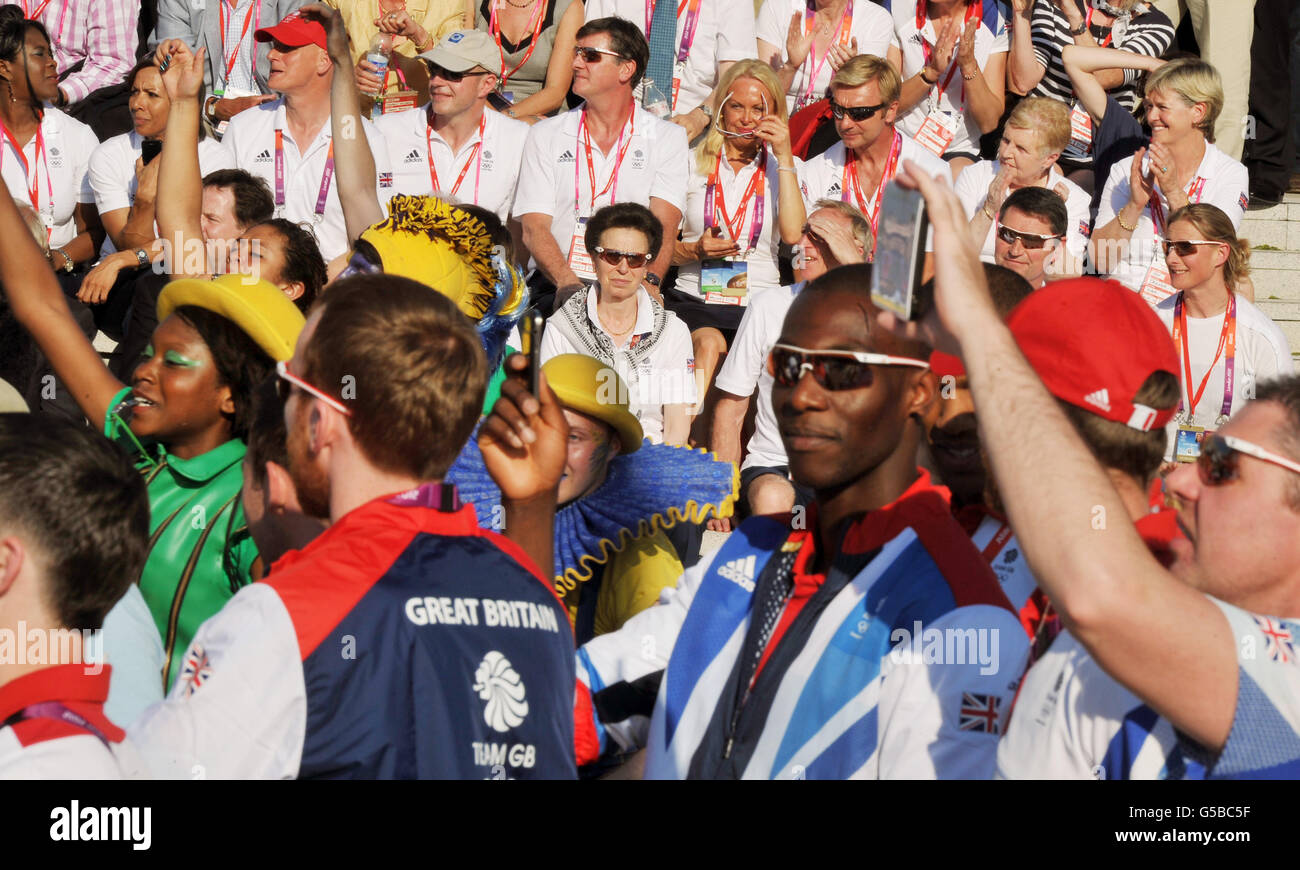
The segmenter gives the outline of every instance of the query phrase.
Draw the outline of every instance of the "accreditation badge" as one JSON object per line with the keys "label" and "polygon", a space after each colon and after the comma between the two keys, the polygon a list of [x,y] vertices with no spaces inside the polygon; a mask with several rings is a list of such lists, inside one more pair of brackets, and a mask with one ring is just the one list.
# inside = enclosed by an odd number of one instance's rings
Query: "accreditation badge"
{"label": "accreditation badge", "polygon": [[958,115],[934,109],[929,114],[915,136],[915,140],[936,155],[942,157],[947,150],[949,145],[954,138],[958,127]]}
{"label": "accreditation badge", "polygon": [[585,282],[592,282],[596,280],[596,275],[593,262],[589,253],[586,248],[584,237],[588,218],[582,217],[577,219],[567,258],[569,267]]}
{"label": "accreditation badge", "polygon": [[1075,102],[1072,108],[1070,119],[1071,125],[1071,138],[1068,146],[1069,150],[1085,155],[1091,152],[1093,134],[1091,117],[1079,102]]}
{"label": "accreditation badge", "polygon": [[1195,462],[1200,456],[1202,442],[1206,433],[1204,428],[1181,423],[1176,432],[1174,457],[1177,462]]}
{"label": "accreditation badge", "polygon": [[1144,300],[1154,306],[1176,292],[1172,284],[1166,263],[1161,253],[1158,241],[1153,243],[1154,251],[1139,291]]}
{"label": "accreditation badge", "polygon": [[707,304],[742,305],[748,292],[747,262],[742,259],[737,260],[725,259],[708,259],[701,262],[701,292]]}

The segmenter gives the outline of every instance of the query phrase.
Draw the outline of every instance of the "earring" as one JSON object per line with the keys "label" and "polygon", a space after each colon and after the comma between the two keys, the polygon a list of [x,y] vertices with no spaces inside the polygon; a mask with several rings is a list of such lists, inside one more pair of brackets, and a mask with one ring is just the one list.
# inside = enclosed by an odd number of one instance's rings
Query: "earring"
{"label": "earring", "polygon": [[6,85],[8,89],[10,102],[15,103],[19,102],[14,94],[12,83],[6,79]]}

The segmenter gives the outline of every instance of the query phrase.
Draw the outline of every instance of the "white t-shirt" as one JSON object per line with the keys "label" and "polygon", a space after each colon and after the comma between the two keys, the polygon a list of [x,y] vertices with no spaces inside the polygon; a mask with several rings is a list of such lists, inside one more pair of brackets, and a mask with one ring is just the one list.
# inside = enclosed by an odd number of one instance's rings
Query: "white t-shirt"
{"label": "white t-shirt", "polygon": [[[504,222],[509,218],[529,125],[488,109],[483,112],[482,135],[476,130],[454,155],[450,146],[436,130],[430,135],[427,104],[419,109],[385,115],[375,124],[387,143],[389,162],[393,169],[394,192],[410,195],[438,194],[451,201],[479,205],[496,213]],[[435,191],[429,165],[431,150],[440,190]],[[465,175],[456,191],[452,191],[463,170]]]}
{"label": "white t-shirt", "polygon": [[[89,159],[89,178],[99,213],[103,215],[113,211],[130,208],[134,200],[138,185],[134,162],[141,157],[143,138],[133,130],[106,140],[95,148]],[[211,172],[234,167],[234,155],[215,138],[203,138],[198,143],[200,172],[204,177]],[[107,254],[117,250],[110,237],[106,237],[100,253]]]}
{"label": "white t-shirt", "polygon": [[[674,43],[674,78],[680,80],[679,91],[673,111],[684,114],[705,102],[717,84],[719,64],[756,57],[755,23],[751,8],[731,0],[701,0],[693,41],[688,48],[687,59],[682,63],[676,62],[689,14],[684,8],[677,18],[677,28]],[[647,0],[587,0],[585,7],[585,21],[613,15],[629,20],[645,33],[647,16],[652,14]],[[663,94],[670,96],[668,90],[658,83]]]}
{"label": "white t-shirt", "polygon": [[[1294,365],[1286,338],[1279,327],[1258,308],[1240,295],[1236,295],[1236,320],[1234,380],[1230,417],[1255,397],[1259,382],[1294,372]],[[1226,311],[1209,318],[1186,317],[1191,373],[1181,372],[1184,410],[1188,405],[1188,393],[1197,390],[1216,354],[1226,315]],[[1216,421],[1222,409],[1225,389],[1226,347],[1209,375],[1205,390],[1197,404],[1191,425],[1211,430],[1217,429]],[[1173,294],[1154,307],[1165,325],[1172,333],[1175,305],[1179,294]],[[1167,427],[1170,439],[1165,458],[1172,461],[1177,421],[1171,420]]]}
{"label": "white t-shirt", "polygon": [[767,356],[780,337],[784,319],[795,297],[805,286],[801,283],[769,289],[755,294],[742,319],[731,347],[714,381],[718,388],[734,396],[751,397],[757,387],[755,428],[747,446],[747,452],[741,467],[779,467],[789,465],[772,405],[771,394],[774,380],[767,368]]}
{"label": "white t-shirt", "polygon": [[[745,218],[740,219],[736,240],[745,256],[748,294],[738,297],[738,305],[747,305],[750,297],[758,290],[780,286],[778,259],[780,240],[778,214],[780,175],[777,159],[768,151],[765,163],[766,178],[760,233],[753,251],[747,248],[756,215],[758,190],[748,201]],[[706,217],[705,208],[709,175],[699,173],[692,153],[691,168],[682,228],[683,241],[697,242],[704,234]],[[726,215],[734,221],[742,198],[757,171],[757,161],[745,166],[737,173],[724,158],[719,165],[719,184],[726,207]],[[700,290],[701,262],[697,261],[679,266],[676,289],[701,299],[705,298]],[[722,211],[717,205],[715,192],[715,225],[721,229],[724,236],[730,236]],[[796,173],[801,166],[801,161],[795,157]]]}
{"label": "white t-shirt", "polygon": [[[808,211],[813,209],[816,201],[822,198],[845,201],[858,208],[859,204],[853,194],[844,189],[844,172],[847,150],[842,142],[837,142],[824,152],[808,159],[800,168],[800,185]],[[909,136],[896,129],[901,139],[899,160],[895,171],[901,170],[904,160],[911,160],[920,164],[927,173],[933,176],[941,173],[951,177],[947,163],[936,156]],[[877,189],[863,191],[869,209],[874,208]]]}
{"label": "white t-shirt", "polygon": [[[58,248],[72,241],[78,235],[73,215],[78,203],[95,203],[95,195],[90,183],[88,168],[90,156],[100,143],[90,127],[51,107],[47,107],[38,133],[23,146],[21,159],[7,136],[0,144],[0,174],[17,204],[35,207],[46,227],[51,230],[49,241],[51,248]],[[36,188],[38,208],[32,203],[31,188]],[[42,139],[42,154],[37,158],[37,138]],[[25,175],[23,158],[28,166]]]}
{"label": "white t-shirt", "polygon": [[[640,368],[635,388],[629,387],[629,410],[641,422],[644,436],[655,443],[663,443],[663,405],[668,404],[694,404],[699,400],[694,374],[694,352],[689,328],[670,311],[665,311],[666,319],[661,337],[649,356],[648,363]],[[550,328],[550,322],[563,315],[558,312],[551,317],[543,334],[540,350],[542,364],[557,355],[570,353],[587,354],[586,349],[571,342],[560,328]],[[637,318],[632,333],[621,345],[615,342],[616,349],[628,349],[634,340],[641,341],[654,331],[654,317],[651,298],[643,286],[637,290]],[[608,335],[597,314],[596,304],[598,288],[593,286],[587,290],[586,307],[589,321]],[[620,353],[614,363],[615,370],[626,384],[630,384],[624,356]]]}
{"label": "white t-shirt", "polygon": [[[890,46],[897,47],[898,41],[888,12],[870,0],[851,0],[852,19],[846,48],[851,48],[853,38],[857,40],[857,53],[874,55],[885,59]],[[756,37],[779,48],[781,64],[788,60],[785,47],[792,15],[799,14],[805,22],[804,29],[808,28],[806,13],[808,4],[803,0],[764,0],[757,19]],[[786,96],[788,112],[794,113],[797,103],[807,95],[807,102],[816,101],[824,95],[834,74],[829,62],[821,54],[814,58],[811,49],[808,57],[795,74]],[[841,34],[842,20],[836,23],[835,35]]]}
{"label": "white t-shirt", "polygon": [[[1065,203],[1067,212],[1066,243],[1068,250],[1076,257],[1082,257],[1089,235],[1090,195],[1080,187],[1064,177],[1054,166],[1045,185],[1047,189],[1054,190],[1058,184],[1064,183],[1069,191]],[[974,218],[987,198],[989,187],[1001,166],[1000,161],[981,160],[965,168],[954,184],[954,189],[964,208],[968,218]],[[995,249],[995,225],[990,225],[980,252],[981,261],[993,264]]]}
{"label": "white t-shirt", "polygon": [[[1222,152],[1212,143],[1207,142],[1204,156],[1193,178],[1191,189],[1195,192],[1198,178],[1206,179],[1198,199],[1194,194],[1191,201],[1210,203],[1223,210],[1233,223],[1234,228],[1239,228],[1249,200],[1247,170],[1242,164]],[[1149,205],[1138,218],[1125,254],[1108,275],[1135,290],[1140,290],[1153,256],[1160,256],[1159,265],[1164,268],[1163,254],[1157,243],[1155,226]],[[1130,191],[1129,179],[1133,158],[1130,156],[1114,164],[1103,189],[1094,226],[1099,229],[1107,225],[1129,201]],[[1157,188],[1153,196],[1158,196],[1167,216],[1169,212],[1167,201]]]}
{"label": "white t-shirt", "polygon": [[[614,202],[632,202],[647,206],[651,198],[658,198],[684,211],[689,170],[686,131],[680,126],[657,118],[636,105],[629,127],[624,128],[626,150],[616,178],[611,183],[621,145],[617,139],[607,155],[593,142],[590,150],[596,183],[594,192],[588,176],[586,153],[578,130],[586,106],[538,122],[529,130],[512,215],[517,218],[534,212],[551,216],[551,232],[562,255],[568,255],[580,217],[587,218],[599,208]],[[593,205],[591,196],[603,190]]]}
{"label": "white t-shirt", "polygon": [[[348,250],[349,243],[336,180],[331,177],[323,214],[316,215],[317,202],[325,172],[332,137],[331,122],[327,117],[313,141],[304,148],[294,141],[286,120],[286,113],[283,98],[243,111],[231,120],[222,142],[233,154],[236,166],[264,179],[275,194],[276,157],[276,130],[283,130],[285,201],[282,208],[277,202],[276,215],[312,228],[322,256],[327,262]],[[389,198],[395,193],[387,146],[383,137],[368,120],[362,118],[362,126],[375,160],[377,174],[376,187],[381,205],[386,208]]]}
{"label": "white t-shirt", "polygon": [[[948,77],[948,70],[941,71],[939,81],[921,102],[899,120],[901,128],[910,135],[915,136],[932,109],[937,107],[941,112],[961,114],[961,120],[946,153],[978,153],[981,133],[974,119],[966,109],[964,81],[956,60],[956,48],[952,60],[953,77],[940,97],[939,89]],[[938,39],[933,22],[927,18],[919,31],[916,26],[916,0],[894,0],[885,4],[891,9],[896,37],[902,49],[903,67],[901,74],[904,81],[917,74],[926,63],[926,45],[933,47]],[[976,31],[974,53],[979,70],[984,70],[992,54],[1009,52],[1009,41],[1002,3],[984,2],[981,22]]]}

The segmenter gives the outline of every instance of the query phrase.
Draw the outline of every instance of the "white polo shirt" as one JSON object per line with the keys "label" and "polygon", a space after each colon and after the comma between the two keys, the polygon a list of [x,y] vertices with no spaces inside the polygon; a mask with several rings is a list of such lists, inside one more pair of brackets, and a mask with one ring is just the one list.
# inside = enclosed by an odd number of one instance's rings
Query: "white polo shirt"
{"label": "white polo shirt", "polygon": [[[592,141],[591,154],[596,184],[594,192],[588,176],[585,147],[579,133],[584,106],[539,122],[529,130],[512,215],[517,218],[530,213],[542,213],[551,217],[551,232],[562,255],[568,255],[579,218],[587,218],[599,208],[615,202],[632,202],[647,206],[651,198],[658,198],[680,210],[685,210],[689,165],[686,132],[682,127],[656,118],[637,105],[623,132],[627,149],[614,179],[620,144],[617,139],[606,154]],[[599,194],[592,204],[593,192]]]}
{"label": "white polo shirt", "polygon": [[793,301],[805,284],[801,282],[794,285],[777,287],[755,294],[742,319],[731,347],[715,381],[718,388],[734,396],[751,397],[757,388],[755,428],[747,447],[747,452],[741,467],[780,467],[788,465],[788,459],[780,435],[771,397],[774,380],[767,368],[767,358],[780,337],[785,316]]}
{"label": "white polo shirt", "polygon": [[[1213,204],[1225,212],[1235,228],[1239,228],[1249,201],[1247,170],[1242,164],[1221,151],[1212,143],[1207,142],[1204,155],[1191,183],[1191,201]],[[1108,275],[1135,290],[1140,290],[1153,258],[1159,256],[1158,265],[1164,269],[1163,253],[1157,243],[1157,234],[1149,203],[1139,218],[1124,255]],[[1133,159],[1131,155],[1113,165],[1103,190],[1094,227],[1105,227],[1127,203],[1130,195],[1129,178]],[[1167,216],[1169,212],[1167,201],[1157,186],[1153,195],[1159,198]],[[1206,179],[1203,186],[1198,185],[1197,178]]]}
{"label": "white polo shirt", "polygon": [[[663,443],[663,405],[668,404],[694,404],[699,400],[694,374],[694,352],[689,328],[670,311],[665,311],[666,319],[660,339],[648,356],[648,365],[639,369],[636,388],[629,390],[629,410],[641,423],[644,436],[655,443]],[[638,288],[636,321],[630,336],[620,345],[605,329],[597,314],[598,286],[587,287],[586,307],[588,319],[610,339],[619,350],[627,350],[634,340],[640,341],[654,331],[654,315],[651,298],[644,287]],[[571,353],[587,355],[587,350],[575,344],[558,328],[546,328],[543,333],[540,351],[542,364],[557,355]],[[613,362],[615,371],[628,383],[627,358],[620,353]],[[563,316],[558,312],[547,323]]]}
{"label": "white polo shirt", "polygon": [[[738,222],[737,243],[745,256],[748,293],[739,298],[739,305],[745,305],[757,290],[780,286],[778,259],[780,239],[778,217],[780,175],[776,157],[769,150],[765,163],[764,197],[759,237],[753,250],[748,250],[748,244],[755,220],[760,216],[757,210],[757,190],[748,202],[744,218],[739,218],[737,214],[742,198],[757,172],[757,159],[736,172],[725,158],[718,165],[720,194],[726,207],[725,215],[715,202],[716,224],[726,237],[732,234],[725,224],[725,216]],[[700,173],[692,153],[686,207],[683,217],[682,233],[684,241],[695,242],[703,236],[706,224],[705,206],[710,173]],[[679,266],[676,290],[701,299],[705,298],[700,290],[701,262],[697,261]],[[796,173],[801,167],[803,162],[795,158]]]}
{"label": "white polo shirt", "polygon": [[[1065,202],[1067,212],[1066,245],[1073,256],[1081,257],[1090,234],[1089,226],[1091,197],[1086,191],[1063,176],[1057,168],[1053,167],[1046,185],[1047,190],[1055,190],[1058,184],[1064,183],[1069,192]],[[989,187],[1001,166],[1000,161],[981,160],[965,168],[954,184],[954,190],[965,209],[968,218],[973,219],[987,198]],[[995,249],[995,225],[990,225],[980,253],[981,261],[993,264]]]}
{"label": "white polo shirt", "polygon": [[[948,70],[941,71],[940,80],[920,103],[900,119],[900,126],[908,135],[915,136],[932,109],[961,115],[954,137],[948,146],[947,153],[978,153],[981,133],[974,119],[966,109],[964,80],[957,62],[955,47],[952,62],[953,77],[940,97],[940,87],[948,76]],[[937,40],[933,22],[927,18],[919,31],[916,26],[916,0],[892,0],[890,5],[895,33],[902,50],[903,67],[901,74],[904,81],[917,74],[926,63],[926,43],[933,48]],[[979,70],[984,70],[992,54],[1009,52],[1009,39],[1001,3],[984,2],[980,26],[976,30],[974,52]]]}
{"label": "white polo shirt", "polygon": [[[106,140],[95,148],[89,159],[89,178],[99,213],[103,215],[114,211],[131,208],[139,184],[135,169],[135,161],[141,157],[143,138],[135,130]],[[210,137],[199,140],[198,147],[200,173],[204,176],[211,172],[234,167],[234,156],[217,140]],[[102,253],[110,253],[116,250],[111,238],[106,237]]]}
{"label": "white polo shirt", "polygon": [[[275,195],[276,131],[283,131],[284,183],[284,207],[277,204],[276,215],[311,228],[323,257],[327,262],[347,251],[349,243],[336,179],[330,178],[323,215],[316,214],[318,196],[321,189],[332,137],[331,120],[327,118],[313,141],[304,148],[294,141],[287,124],[284,103],[283,98],[244,111],[232,119],[222,142],[232,152],[236,166],[264,179]],[[381,205],[386,208],[390,197],[395,193],[387,146],[382,136],[368,120],[362,118],[362,126],[374,157],[377,171],[376,187]]]}
{"label": "white polo shirt", "polygon": [[[89,158],[100,142],[90,127],[51,107],[46,107],[39,131],[23,148],[21,158],[6,135],[0,143],[0,174],[17,204],[35,207],[46,227],[51,230],[49,241],[51,248],[58,248],[72,241],[78,235],[73,215],[78,203],[95,203],[95,195],[90,183],[88,168]],[[37,204],[33,204],[30,188],[36,188]],[[37,138],[42,140],[41,155],[37,155]]]}
{"label": "white polo shirt", "polygon": [[[899,45],[889,13],[872,0],[850,0],[852,7],[852,18],[847,46],[851,47],[853,38],[857,40],[857,53],[885,58],[890,47]],[[779,48],[782,65],[788,58],[785,48],[791,17],[798,13],[807,25],[806,12],[808,4],[803,0],[765,0],[757,16],[756,38]],[[828,88],[834,73],[829,62],[821,54],[814,59],[812,51],[795,74],[786,97],[788,111],[793,112],[799,99],[808,93],[811,75],[811,102],[820,99]],[[835,22],[837,34],[842,22]]]}
{"label": "white polo shirt", "polygon": [[[837,142],[823,153],[811,158],[803,164],[799,176],[806,207],[810,212],[818,199],[843,200],[858,208],[858,202],[853,194],[844,190],[844,173],[847,150],[842,142]],[[929,175],[946,174],[951,177],[947,163],[910,137],[899,130],[901,136],[899,160],[895,172],[902,169],[903,161],[910,160],[919,163]],[[867,198],[867,208],[874,208],[877,190],[862,191]],[[880,135],[890,135],[887,131]]]}
{"label": "white polo shirt", "polygon": [[[429,103],[418,109],[385,115],[375,124],[387,143],[389,164],[393,170],[393,191],[409,195],[436,194],[450,201],[479,205],[496,213],[504,222],[509,218],[529,126],[494,111],[483,110],[481,134],[477,128],[455,153],[439,133],[430,129],[428,121]],[[439,190],[434,190],[430,164],[430,154],[438,177]]]}
{"label": "white polo shirt", "polygon": [[[689,15],[689,1],[677,18],[674,45],[674,78],[680,81],[679,90],[673,109],[673,113],[686,113],[705,102],[717,84],[719,63],[756,57],[755,20],[750,7],[732,0],[700,0],[693,40],[689,43],[687,57],[683,63],[676,63]],[[614,15],[630,21],[647,34],[646,20],[653,14],[649,0],[587,0],[585,7],[585,21]],[[663,93],[668,96],[668,90],[661,86]]]}

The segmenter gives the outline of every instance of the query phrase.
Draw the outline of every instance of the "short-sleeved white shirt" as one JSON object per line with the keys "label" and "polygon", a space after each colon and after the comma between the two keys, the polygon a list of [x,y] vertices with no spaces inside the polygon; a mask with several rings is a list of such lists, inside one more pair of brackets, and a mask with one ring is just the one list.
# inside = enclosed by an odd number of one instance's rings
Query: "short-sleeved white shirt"
{"label": "short-sleeved white shirt", "polygon": [[769,353],[780,337],[785,316],[794,299],[804,286],[802,282],[794,285],[777,287],[755,294],[743,317],[732,345],[715,381],[718,388],[734,396],[750,397],[757,388],[755,430],[748,443],[742,468],[787,466],[788,460],[780,434],[771,398],[773,379],[766,366]]}
{"label": "short-sleeved white shirt", "polygon": [[[780,240],[778,217],[780,175],[776,158],[768,151],[765,163],[766,176],[761,228],[754,250],[746,250],[756,216],[757,190],[747,205],[745,218],[740,221],[736,240],[742,251],[746,253],[748,294],[739,298],[744,306],[757,290],[780,286],[778,259]],[[698,241],[703,235],[706,224],[705,208],[709,174],[701,174],[692,155],[690,179],[687,190],[687,203],[683,218],[682,236],[685,242]],[[736,172],[724,158],[719,165],[719,184],[726,207],[726,216],[736,221],[740,202],[757,171],[757,160]],[[675,289],[701,299],[700,285],[701,263],[697,261],[680,266]],[[730,232],[715,201],[716,225],[729,237]],[[802,162],[795,158],[796,172]]]}
{"label": "short-sleeved white shirt", "polygon": [[[910,135],[915,136],[932,109],[936,107],[943,112],[961,114],[962,122],[958,124],[954,137],[948,146],[947,153],[978,153],[981,131],[966,107],[964,81],[953,50],[953,77],[941,97],[939,90],[948,75],[948,70],[941,71],[940,80],[920,103],[900,119],[900,127]],[[904,81],[917,74],[926,63],[926,44],[933,47],[937,39],[933,23],[928,17],[919,31],[916,26],[916,0],[893,0],[884,4],[891,10],[896,36],[901,47],[903,67],[901,74]],[[983,4],[981,23],[976,30],[974,52],[978,68],[984,70],[992,54],[1009,52],[1009,38],[1001,3],[987,2]]]}
{"label": "short-sleeved white shirt", "polygon": [[[512,215],[517,218],[534,212],[551,216],[551,232],[561,253],[567,255],[579,217],[589,217],[599,208],[614,202],[632,202],[647,206],[651,198],[658,198],[683,211],[685,207],[689,168],[686,132],[681,126],[659,119],[637,106],[633,113],[630,139],[615,182],[592,203],[592,188],[588,176],[586,153],[579,132],[584,106],[540,122],[529,129]],[[605,155],[593,141],[590,149],[598,193],[612,177],[620,147],[617,140]],[[579,193],[575,202],[575,182]]]}
{"label": "short-sleeved white shirt", "polygon": [[[857,53],[874,55],[885,59],[890,46],[898,47],[898,42],[889,14],[878,4],[869,0],[851,0],[853,15],[848,39],[857,39]],[[807,3],[803,0],[765,0],[757,16],[756,38],[779,48],[782,64],[788,59],[785,49],[791,17],[798,13],[806,23]],[[799,99],[809,92],[809,78],[815,74],[812,84],[810,99],[815,101],[823,96],[834,74],[829,61],[823,61],[823,56],[813,57],[812,51],[795,75],[786,96],[788,110],[793,112]],[[836,22],[837,34],[842,23]]]}
{"label": "short-sleeved white shirt", "polygon": [[[1235,228],[1239,227],[1249,201],[1247,170],[1242,164],[1221,151],[1212,143],[1206,142],[1205,153],[1192,181],[1192,188],[1196,187],[1196,178],[1206,179],[1197,201],[1213,204],[1225,212]],[[1140,290],[1153,257],[1159,249],[1155,226],[1149,205],[1139,217],[1124,255],[1108,275],[1135,290]],[[1129,201],[1130,191],[1129,179],[1133,160],[1131,156],[1114,163],[1103,190],[1094,227],[1105,227]],[[1157,188],[1152,196],[1158,196],[1167,216],[1169,212],[1167,200]],[[1162,251],[1160,265],[1164,265]]]}
{"label": "short-sleeved white shirt", "polygon": [[[1082,188],[1065,178],[1055,166],[1049,174],[1046,188],[1053,191],[1062,182],[1069,192],[1065,202],[1067,212],[1066,243],[1068,250],[1076,257],[1082,256],[1090,233],[1089,225],[1091,197]],[[968,218],[974,218],[987,198],[989,187],[1001,167],[1000,161],[981,160],[965,168],[954,184],[954,190],[965,209]],[[995,226],[990,225],[980,252],[981,261],[993,264],[995,252]]]}
{"label": "short-sleeved white shirt", "polygon": [[[331,122],[328,117],[313,141],[304,148],[295,143],[287,123],[284,102],[280,99],[244,111],[231,120],[222,142],[233,154],[236,166],[264,179],[275,194],[275,174],[276,130],[282,130],[284,146],[285,202],[283,208],[277,207],[277,216],[311,227],[323,257],[327,262],[347,251],[349,244],[336,178],[330,180],[324,213],[318,221],[315,213],[332,137]],[[386,207],[389,198],[395,193],[387,146],[383,137],[368,120],[362,118],[362,126],[375,160],[377,174],[376,187],[381,205]]]}
{"label": "short-sleeved white shirt", "polygon": [[[141,157],[143,138],[133,130],[104,141],[91,154],[89,162],[89,178],[100,215],[118,210],[130,208],[134,200],[138,185],[134,162]],[[205,138],[197,143],[201,175],[235,166],[233,155],[217,139]],[[106,237],[102,252],[110,253],[116,250],[111,238]]]}
{"label": "short-sleeved white shirt", "polygon": [[[755,23],[751,7],[731,0],[701,0],[694,36],[684,64],[674,64],[674,78],[680,79],[680,89],[673,112],[687,113],[706,101],[718,82],[718,64],[756,57]],[[647,16],[651,14],[648,0],[587,0],[585,7],[585,21],[613,15],[629,20],[645,33]],[[674,47],[680,49],[688,17],[689,4],[678,16]],[[661,86],[662,91],[667,97],[669,90]]]}
{"label": "short-sleeved white shirt", "polygon": [[[837,142],[824,152],[809,159],[801,166],[800,183],[806,206],[811,212],[817,200],[822,199],[842,200],[859,207],[854,194],[844,191],[844,172],[847,150],[842,142]],[[900,154],[896,172],[901,169],[905,160],[911,160],[921,165],[928,175],[946,174],[951,177],[947,163],[906,134],[899,131],[901,137]],[[874,189],[863,192],[867,199],[868,208],[874,208],[876,193]]]}
{"label": "short-sleeved white shirt", "polygon": [[88,167],[90,156],[100,143],[91,128],[55,108],[47,107],[39,130],[43,146],[41,157],[37,157],[37,136],[33,136],[23,147],[22,151],[28,167],[25,178],[22,160],[7,137],[0,144],[0,174],[17,204],[33,206],[29,185],[37,187],[40,219],[51,230],[49,241],[51,248],[58,248],[72,241],[78,235],[73,215],[78,203],[95,203],[95,195],[90,183]]}
{"label": "short-sleeved white shirt", "polygon": [[[629,410],[641,423],[644,436],[656,443],[663,443],[663,405],[668,404],[695,404],[699,399],[694,377],[694,352],[689,328],[670,311],[666,311],[665,325],[659,341],[648,356],[648,365],[639,371],[636,390],[629,390]],[[654,317],[651,298],[643,286],[637,290],[637,318],[631,335],[617,348],[624,349],[635,339],[640,340],[654,331]],[[543,364],[557,355],[571,353],[588,354],[584,348],[573,344],[560,328],[546,328],[543,333],[540,353]],[[608,336],[597,315],[598,286],[593,285],[585,291],[588,319]],[[628,383],[622,360],[615,360],[614,370]],[[551,321],[564,315],[557,313],[551,316]]]}
{"label": "short-sleeved white shirt", "polygon": [[[451,201],[479,205],[496,213],[504,222],[509,218],[528,130],[528,124],[489,110],[483,112],[482,135],[476,130],[455,153],[439,133],[430,130],[428,120],[429,107],[427,103],[421,108],[383,116],[375,125],[387,143],[389,162],[393,170],[393,191],[408,195],[437,194]],[[429,166],[431,151],[441,190],[435,191]],[[452,190],[463,170],[465,175],[454,195]]]}
{"label": "short-sleeved white shirt", "polygon": [[[1255,397],[1258,384],[1262,381],[1295,372],[1289,344],[1280,328],[1256,306],[1238,294],[1236,298],[1236,325],[1233,391],[1229,417]],[[1217,429],[1216,421],[1222,410],[1225,389],[1226,349],[1215,362],[1215,356],[1226,315],[1226,311],[1209,318],[1186,317],[1191,371],[1181,373],[1184,406],[1186,410],[1188,393],[1197,390],[1214,360],[1215,364],[1209,375],[1204,392],[1197,404],[1192,424],[1210,430]],[[1155,311],[1172,333],[1175,306],[1179,294],[1175,293],[1155,305]],[[1172,460],[1177,421],[1171,420],[1166,428],[1170,437],[1165,459]]]}

